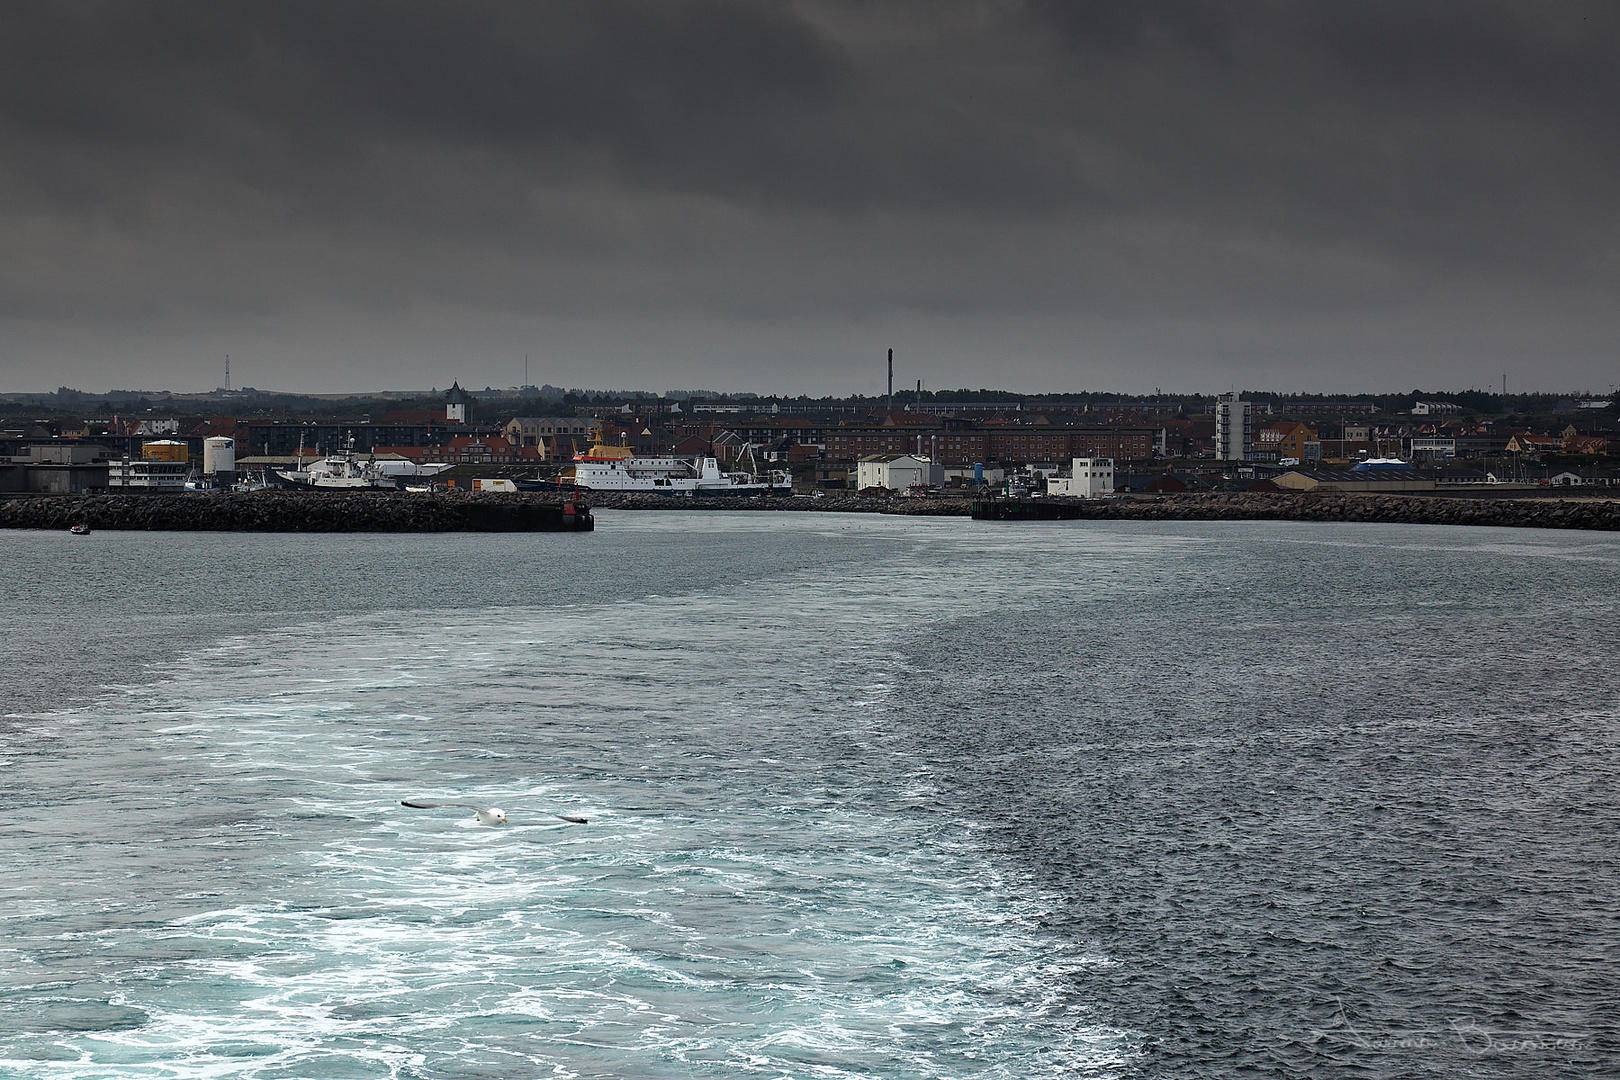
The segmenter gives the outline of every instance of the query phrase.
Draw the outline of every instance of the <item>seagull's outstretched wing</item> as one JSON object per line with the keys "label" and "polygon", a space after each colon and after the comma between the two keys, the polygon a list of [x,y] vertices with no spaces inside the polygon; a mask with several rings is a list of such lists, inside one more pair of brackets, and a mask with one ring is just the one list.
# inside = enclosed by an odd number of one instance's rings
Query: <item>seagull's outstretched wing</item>
{"label": "seagull's outstretched wing", "polygon": [[506,813],[528,813],[554,817],[570,822],[580,824],[588,824],[588,818],[564,814],[553,811],[528,808],[513,808]]}
{"label": "seagull's outstretched wing", "polygon": [[497,823],[490,819],[499,818],[500,822],[504,822],[506,813],[526,813],[554,817],[573,823],[588,824],[588,818],[560,813],[553,811],[524,808],[502,811],[462,802],[434,802],[415,800],[401,800],[401,805],[414,808],[432,808],[453,807],[473,809],[480,819],[487,824]]}

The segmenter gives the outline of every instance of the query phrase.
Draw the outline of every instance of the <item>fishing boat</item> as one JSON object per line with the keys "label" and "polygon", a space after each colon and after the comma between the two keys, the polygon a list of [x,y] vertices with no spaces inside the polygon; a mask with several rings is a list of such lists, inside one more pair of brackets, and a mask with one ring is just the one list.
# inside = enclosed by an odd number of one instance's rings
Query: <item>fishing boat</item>
{"label": "fishing boat", "polygon": [[302,442],[300,446],[298,467],[290,470],[274,470],[275,474],[285,486],[327,491],[376,489],[399,490],[407,480],[420,480],[452,467],[448,464],[421,464],[402,458],[379,459],[373,454],[363,458],[354,449],[352,435],[345,447],[305,466],[302,462]]}
{"label": "fishing boat", "polygon": [[575,457],[571,476],[562,478],[579,491],[614,492],[647,492],[693,496],[704,495],[791,494],[791,479],[785,471],[771,471],[759,474],[742,471],[723,471],[714,456],[682,457],[638,457],[627,447],[615,447],[598,444]]}
{"label": "fishing boat", "polygon": [[73,524],[69,531],[72,535],[88,535],[91,531],[90,525],[83,523]]}

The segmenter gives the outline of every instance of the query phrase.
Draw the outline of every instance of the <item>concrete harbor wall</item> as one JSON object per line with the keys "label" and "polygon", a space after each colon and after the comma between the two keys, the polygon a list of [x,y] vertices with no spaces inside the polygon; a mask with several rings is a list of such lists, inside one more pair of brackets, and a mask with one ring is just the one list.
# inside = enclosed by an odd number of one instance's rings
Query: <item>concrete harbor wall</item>
{"label": "concrete harbor wall", "polygon": [[465,494],[414,494],[386,492],[325,492],[266,491],[245,493],[215,493],[20,497],[0,501],[0,528],[67,529],[85,523],[92,529],[123,530],[302,532],[590,531],[594,521],[588,509],[570,515],[554,496]]}

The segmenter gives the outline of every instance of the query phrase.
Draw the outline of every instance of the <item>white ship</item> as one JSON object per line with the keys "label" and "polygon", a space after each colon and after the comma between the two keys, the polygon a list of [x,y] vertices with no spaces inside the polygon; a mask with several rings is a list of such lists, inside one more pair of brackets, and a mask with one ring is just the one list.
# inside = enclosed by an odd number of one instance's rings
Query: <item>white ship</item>
{"label": "white ship", "polygon": [[791,477],[784,471],[773,471],[760,475],[740,471],[722,472],[715,457],[635,457],[629,448],[598,445],[574,458],[572,481],[578,489],[602,492],[624,491],[690,495],[743,495],[791,493]]}
{"label": "white ship", "polygon": [[380,460],[374,455],[362,459],[354,452],[352,437],[347,447],[312,463],[306,467],[302,465],[302,447],[299,467],[291,470],[275,470],[275,474],[287,486],[322,490],[399,489],[409,480],[420,481],[452,466],[448,464],[418,464],[407,459],[390,456]]}

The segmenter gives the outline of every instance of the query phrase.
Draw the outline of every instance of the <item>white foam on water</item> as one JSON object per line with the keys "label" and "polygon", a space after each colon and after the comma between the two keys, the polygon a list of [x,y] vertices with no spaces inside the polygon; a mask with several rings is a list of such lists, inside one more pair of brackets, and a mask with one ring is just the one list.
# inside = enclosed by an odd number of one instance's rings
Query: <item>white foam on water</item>
{"label": "white foam on water", "polygon": [[[1113,1074],[1131,1062],[1137,1036],[1093,1023],[1071,988],[1077,974],[1112,961],[1039,928],[1044,903],[995,863],[932,785],[928,769],[891,748],[881,705],[898,683],[892,636],[984,605],[919,561],[910,592],[892,594],[889,567],[852,568],[844,578],[635,599],[569,613],[517,608],[354,617],[260,634],[189,655],[162,686],[130,695],[117,722],[134,773],[121,827],[133,839],[176,839],[162,874],[186,879],[185,902],[166,881],[150,884],[156,915],[125,922],[74,912],[91,951],[134,959],[86,963],[85,998],[140,1010],[140,1024],[78,1033],[28,1033],[0,1063],[0,1075],[72,1077],[579,1076],[1008,1077]],[[503,830],[474,825],[468,811],[404,809],[402,796],[548,808],[592,817],[590,826],[517,818]],[[1020,576],[994,586],[1011,603],[1038,587]]]}

